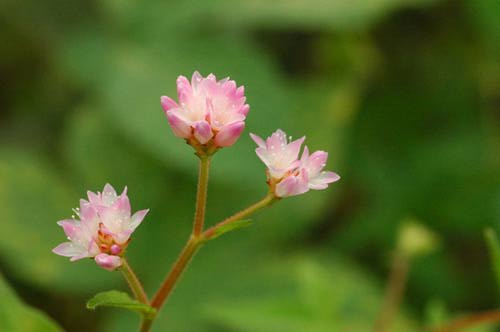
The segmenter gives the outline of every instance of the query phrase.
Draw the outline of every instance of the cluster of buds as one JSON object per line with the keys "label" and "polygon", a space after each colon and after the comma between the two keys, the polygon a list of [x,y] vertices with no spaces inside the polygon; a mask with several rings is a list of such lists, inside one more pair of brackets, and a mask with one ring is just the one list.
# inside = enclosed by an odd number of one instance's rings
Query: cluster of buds
{"label": "cluster of buds", "polygon": [[245,103],[246,99],[243,86],[238,87],[234,81],[227,78],[217,81],[215,76],[211,74],[204,78],[196,71],[192,76],[191,83],[185,76],[179,76],[177,80],[178,103],[168,96],[161,96],[161,103],[171,127],[175,135],[184,139],[200,153],[212,154],[220,148],[233,145],[239,137],[244,129],[246,116],[249,111],[249,105]]}
{"label": "cluster of buds", "polygon": [[264,141],[261,137],[254,134],[250,134],[252,138],[258,146],[255,152],[267,167],[267,172],[268,183],[275,196],[280,198],[302,194],[312,189],[317,190],[327,189],[329,183],[335,182],[340,179],[339,175],[333,172],[327,171],[323,171],[328,157],[328,153],[324,151],[316,151],[310,155],[308,147],[306,145],[299,160],[300,150],[305,137],[296,140],[289,143],[285,132],[279,129]]}
{"label": "cluster of buds", "polygon": [[113,270],[122,265],[122,257],[130,241],[130,237],[133,232],[143,220],[149,210],[140,210],[131,216],[131,208],[126,188],[119,196],[111,185],[106,184],[102,193],[88,192],[88,200],[80,199],[80,207],[74,210],[76,215],[71,219],[62,220],[58,223],[63,229],[69,241],[61,244],[52,250],[55,253],[62,256],[71,257],[71,261],[87,258],[93,258],[98,265],[108,270]]}
{"label": "cluster of buds", "polygon": [[[240,136],[245,126],[245,119],[250,107],[246,102],[243,86],[237,87],[236,83],[228,78],[218,81],[212,73],[205,78],[195,71],[190,82],[185,76],[179,76],[177,80],[178,104],[171,97],[161,96],[161,103],[171,127],[175,135],[184,139],[196,149],[198,155],[206,154],[211,155],[220,148],[233,145]],[[265,141],[257,135],[251,134],[252,139],[259,145],[255,152],[267,167],[268,184],[277,197],[284,197],[298,195],[306,192],[311,189],[318,190],[327,188],[328,184],[336,181],[341,178],[335,173],[323,170],[326,164],[328,153],[324,151],[316,151],[310,155],[307,145],[300,159],[298,158],[304,137],[289,143],[285,134],[282,130],[278,130]]]}

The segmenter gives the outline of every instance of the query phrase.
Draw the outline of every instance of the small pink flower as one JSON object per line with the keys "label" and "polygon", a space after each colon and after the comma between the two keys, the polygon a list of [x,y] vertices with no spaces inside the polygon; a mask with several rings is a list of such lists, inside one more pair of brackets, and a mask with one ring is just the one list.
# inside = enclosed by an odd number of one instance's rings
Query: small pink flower
{"label": "small pink flower", "polygon": [[147,214],[148,210],[141,210],[132,215],[126,187],[119,196],[111,185],[106,184],[102,193],[88,191],[88,200],[80,199],[80,208],[74,210],[79,218],[68,219],[57,222],[63,229],[69,241],[61,244],[52,250],[55,253],[62,256],[71,257],[71,262],[84,258],[94,258],[98,265],[109,270],[115,269],[121,265],[121,258],[130,240],[131,235]]}
{"label": "small pink flower", "polygon": [[288,143],[286,133],[279,129],[264,141],[263,139],[258,136],[251,133],[250,136],[258,146],[256,153],[268,168],[271,177],[275,179],[280,179],[291,170],[297,167],[299,163],[298,158],[301,146],[306,137],[303,137],[292,142]]}
{"label": "small pink flower", "polygon": [[329,171],[323,171],[328,157],[327,152],[321,151],[317,151],[310,155],[307,146],[305,147],[301,159],[298,159],[300,149],[305,137],[301,138],[289,143],[286,137],[286,133],[279,129],[265,140],[256,135],[250,134],[257,145],[256,153],[267,167],[268,178],[268,182],[277,197],[287,197],[302,194],[311,189],[317,190],[326,189],[329,183],[339,180],[340,178],[337,174]]}
{"label": "small pink flower", "polygon": [[309,189],[319,190],[326,189],[329,183],[332,183],[339,180],[340,176],[334,172],[328,171],[323,171],[323,169],[326,165],[326,162],[328,157],[328,153],[324,151],[317,151],[310,155],[309,156],[309,151],[307,146],[305,146],[301,159],[300,163],[301,173],[307,174],[308,181],[308,185]]}
{"label": "small pink flower", "polygon": [[236,83],[228,78],[217,81],[215,76],[211,74],[204,78],[196,71],[192,76],[191,83],[185,76],[179,76],[177,80],[177,87],[179,104],[169,97],[161,96],[161,104],[165,112],[170,125],[175,135],[188,140],[188,142],[214,148],[225,147],[233,145],[241,134],[245,126],[245,119],[249,109],[249,105],[245,103],[244,86],[237,87]]}

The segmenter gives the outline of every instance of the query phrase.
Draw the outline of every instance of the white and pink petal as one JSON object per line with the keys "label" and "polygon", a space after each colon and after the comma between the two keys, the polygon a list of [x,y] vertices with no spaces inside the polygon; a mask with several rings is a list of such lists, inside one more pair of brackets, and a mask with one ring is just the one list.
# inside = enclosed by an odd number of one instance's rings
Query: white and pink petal
{"label": "white and pink petal", "polygon": [[238,139],[245,128],[245,124],[242,120],[238,122],[232,123],[223,127],[219,133],[215,137],[215,142],[217,146],[226,147],[233,145]]}
{"label": "white and pink petal", "polygon": [[112,255],[104,254],[106,253],[102,253],[96,256],[95,257],[95,262],[101,267],[107,270],[112,271],[116,269],[122,265],[122,261],[121,257]]}

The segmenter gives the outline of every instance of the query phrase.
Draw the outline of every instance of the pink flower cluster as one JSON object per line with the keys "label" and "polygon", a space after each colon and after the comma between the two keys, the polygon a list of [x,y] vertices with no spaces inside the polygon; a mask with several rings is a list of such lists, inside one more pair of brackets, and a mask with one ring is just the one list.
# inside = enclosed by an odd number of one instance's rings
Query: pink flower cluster
{"label": "pink flower cluster", "polygon": [[106,184],[102,193],[88,191],[88,200],[80,199],[80,207],[74,210],[79,219],[74,218],[59,221],[58,223],[63,229],[69,241],[65,242],[54,248],[53,252],[59,255],[69,257],[74,261],[85,258],[93,258],[98,265],[108,270],[113,270],[121,266],[122,262],[121,258],[130,240],[130,236],[142,221],[149,210],[140,210],[131,216],[131,208],[126,188],[119,196],[111,185]]}
{"label": "pink flower cluster", "polygon": [[161,96],[161,103],[174,134],[179,137],[186,139],[190,144],[207,146],[215,148],[226,147],[233,145],[239,137],[244,129],[246,116],[249,111],[249,105],[245,103],[246,99],[243,86],[238,87],[234,81],[227,78],[217,81],[215,76],[211,74],[204,78],[196,71],[192,76],[191,83],[185,76],[179,76],[177,80],[178,103],[168,96]]}
{"label": "pink flower cluster", "polygon": [[287,197],[302,194],[311,189],[316,190],[326,189],[329,183],[335,182],[340,179],[339,175],[333,172],[327,171],[323,171],[328,157],[328,153],[324,151],[316,151],[310,155],[308,147],[306,145],[300,160],[299,157],[300,149],[305,137],[296,140],[289,143],[287,139],[286,133],[279,129],[265,140],[256,135],[250,134],[252,138],[258,146],[256,149],[257,154],[267,167],[268,179],[270,185],[277,197]]}

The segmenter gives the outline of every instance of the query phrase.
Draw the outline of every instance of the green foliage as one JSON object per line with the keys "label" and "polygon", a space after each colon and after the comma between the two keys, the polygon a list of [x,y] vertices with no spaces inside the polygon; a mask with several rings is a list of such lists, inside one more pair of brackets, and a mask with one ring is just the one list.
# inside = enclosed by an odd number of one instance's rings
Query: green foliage
{"label": "green foliage", "polygon": [[435,2],[437,0],[413,0],[409,1],[395,0],[381,0],[374,2],[358,0],[351,1],[333,0],[329,1],[321,0],[297,0],[292,2],[284,0],[274,1],[270,3],[264,0],[246,1],[242,0],[228,6],[223,0],[220,5],[218,15],[236,25],[244,25],[267,26],[283,28],[299,27],[305,29],[319,28],[337,30],[359,30],[369,26],[393,10],[400,8],[421,6]]}
{"label": "green foliage", "polygon": [[[248,137],[249,131],[263,136],[280,127],[296,138],[306,133],[308,148],[330,151],[328,168],[339,172],[343,179],[329,190],[287,199],[253,216],[253,226],[206,244],[193,261],[155,325],[154,331],[246,331],[307,330],[318,331],[369,330],[380,306],[386,260],[404,216],[412,215],[439,235],[443,249],[413,259],[406,302],[396,330],[411,332],[415,324],[405,309],[417,312],[432,298],[439,297],[450,308],[490,307],[496,304],[491,275],[479,235],[487,225],[498,231],[500,216],[500,142],[497,100],[500,86],[498,4],[493,0],[463,1],[414,0],[344,1],[221,1],[128,1],[104,0],[99,2],[50,0],[5,1],[0,4],[0,36],[6,46],[0,55],[0,72],[6,81],[0,95],[0,268],[35,297],[38,291],[78,309],[89,294],[124,282],[116,275],[98,268],[92,260],[71,263],[49,251],[65,238],[55,221],[69,217],[86,190],[100,190],[107,181],[119,189],[128,184],[133,209],[152,209],[134,235],[126,254],[150,295],[154,292],[190,233],[196,187],[196,160],[191,149],[172,134],[159,104],[159,95],[175,96],[175,76],[196,71],[231,77],[245,86],[250,111],[245,132],[234,147],[220,151],[212,160],[206,226],[210,226],[261,198],[266,192],[264,167],[254,153],[255,145]],[[132,315],[112,311],[96,318],[95,331],[130,330]],[[78,321],[67,318],[68,330],[78,332],[84,329]],[[413,245],[414,235],[399,246]]]}
{"label": "green foliage", "polygon": [[62,330],[53,320],[40,311],[25,304],[18,298],[13,290],[9,286],[2,275],[0,273],[0,330],[4,332],[61,332]]}
{"label": "green foliage", "polygon": [[[272,268],[267,268],[263,271],[268,275],[272,275],[274,289],[264,294],[257,294],[238,297],[236,306],[229,296],[223,301],[206,304],[205,309],[205,315],[206,319],[222,330],[263,332],[278,331],[288,331],[292,332],[307,331],[315,331],[319,332],[351,330],[364,331],[371,331],[381,305],[381,293],[370,279],[348,264],[339,259],[332,258],[324,259],[313,258],[309,256],[289,257],[273,264]],[[395,330],[406,331],[416,331],[415,327],[409,318],[403,315],[395,323]],[[285,291],[277,286],[280,282],[290,284],[291,288]]]}
{"label": "green foliage", "polygon": [[98,307],[110,307],[121,308],[137,312],[147,317],[153,317],[156,313],[156,309],[146,304],[138,302],[139,301],[133,299],[126,293],[114,290],[103,292],[97,294],[91,299],[87,303],[87,308],[94,310]]}

